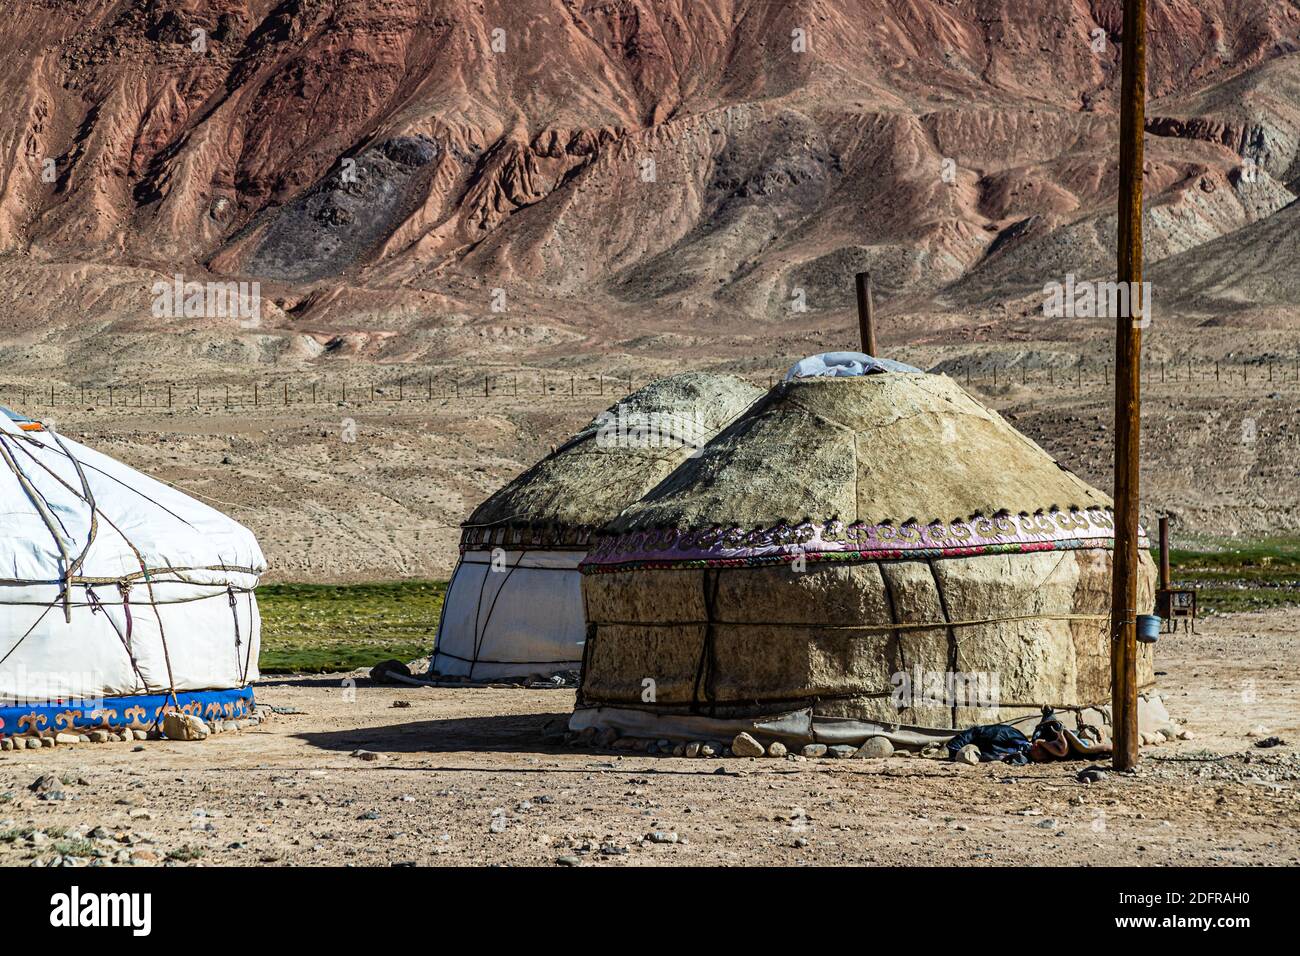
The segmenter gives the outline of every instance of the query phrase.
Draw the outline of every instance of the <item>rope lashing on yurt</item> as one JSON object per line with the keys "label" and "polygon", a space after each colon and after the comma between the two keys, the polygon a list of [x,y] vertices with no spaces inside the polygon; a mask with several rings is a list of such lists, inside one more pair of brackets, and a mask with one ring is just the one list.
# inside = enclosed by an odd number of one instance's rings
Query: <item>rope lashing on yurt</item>
{"label": "rope lashing on yurt", "polygon": [[85,589],[87,599],[91,606],[92,613],[102,613],[113,628],[123,645],[133,670],[140,682],[146,693],[150,693],[149,683],[139,668],[131,643],[132,631],[132,620],[128,612],[126,616],[126,630],[125,635],[119,628],[91,586],[87,585]]}
{"label": "rope lashing on yurt", "polygon": [[6,436],[0,435],[0,454],[16,478],[49,532],[62,560],[62,569],[59,600],[63,601],[65,621],[71,624],[70,592],[70,583],[68,577],[72,572],[70,556],[46,502],[43,497],[35,488],[14,459],[8,447]]}
{"label": "rope lashing on yurt", "polygon": [[710,716],[714,715],[716,704],[716,673],[717,667],[714,614],[719,586],[720,576],[717,572],[706,571],[704,577],[703,597],[706,611],[705,634],[697,664],[692,693],[691,712],[699,713],[700,695],[702,689],[710,703]]}
{"label": "rope lashing on yurt", "polygon": [[226,589],[234,626],[234,641],[236,666],[239,671],[241,684],[247,684],[247,675],[250,664],[252,640],[249,641],[241,663],[240,656],[240,649],[243,643],[239,620],[237,594],[243,591],[250,594],[249,603],[249,619],[251,628],[252,620],[251,589],[236,589],[233,584],[228,584]]}
{"label": "rope lashing on yurt", "polygon": [[479,615],[482,609],[482,601],[487,581],[492,573],[489,565],[489,571],[484,574],[481,584],[475,618],[475,628],[474,659],[470,663],[470,676],[472,676],[474,664],[478,662],[482,646],[492,614],[501,595],[514,572],[528,553],[525,551],[520,553],[514,565],[510,567],[493,597],[485,619],[479,625]]}

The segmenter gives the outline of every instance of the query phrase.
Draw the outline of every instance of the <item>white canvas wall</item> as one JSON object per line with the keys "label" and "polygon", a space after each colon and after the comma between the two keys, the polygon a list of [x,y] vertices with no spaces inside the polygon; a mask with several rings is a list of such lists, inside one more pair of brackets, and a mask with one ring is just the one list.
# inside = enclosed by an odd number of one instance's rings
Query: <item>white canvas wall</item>
{"label": "white canvas wall", "polygon": [[486,680],[578,669],[586,632],[578,565],[586,555],[577,551],[500,551],[498,565],[505,570],[492,570],[492,551],[466,551],[454,573],[448,591],[431,666],[432,673]]}

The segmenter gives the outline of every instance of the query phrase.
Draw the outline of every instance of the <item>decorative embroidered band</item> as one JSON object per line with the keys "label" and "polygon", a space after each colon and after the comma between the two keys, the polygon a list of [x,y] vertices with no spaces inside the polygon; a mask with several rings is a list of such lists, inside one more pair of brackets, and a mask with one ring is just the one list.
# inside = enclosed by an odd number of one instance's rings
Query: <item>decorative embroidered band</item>
{"label": "decorative embroidered band", "polygon": [[867,525],[836,520],[820,523],[808,522],[747,531],[739,528],[678,531],[672,529],[637,532],[603,538],[589,551],[581,569],[588,574],[642,567],[711,567],[744,566],[791,562],[800,558],[810,561],[845,560],[903,560],[1083,548],[1111,549],[1115,530],[1109,508],[972,518],[947,522]]}

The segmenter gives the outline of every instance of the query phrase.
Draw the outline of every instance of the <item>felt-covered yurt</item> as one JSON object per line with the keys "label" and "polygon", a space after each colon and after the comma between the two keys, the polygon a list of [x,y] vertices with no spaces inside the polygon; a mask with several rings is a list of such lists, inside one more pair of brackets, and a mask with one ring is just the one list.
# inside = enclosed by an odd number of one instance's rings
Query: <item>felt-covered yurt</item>
{"label": "felt-covered yurt", "polygon": [[207,505],[6,408],[0,411],[0,736],[83,733],[89,728],[152,728],[168,708],[208,719],[238,719],[252,712],[251,681],[258,677],[260,621],[253,591],[266,564],[252,532]]}
{"label": "felt-covered yurt", "polygon": [[[970,726],[1006,721],[1030,730],[1050,705],[1067,727],[1108,726],[1110,585],[1113,538],[1112,503],[946,376],[888,369],[862,356],[856,372],[842,377],[789,377],[663,482],[605,526],[582,568],[588,630],[581,684],[570,730],[607,729],[632,737],[727,740],[740,731],[789,743],[854,743],[884,735],[897,746],[922,747]],[[1154,590],[1154,564],[1142,551],[1138,612],[1150,611]],[[1138,682],[1148,689],[1154,680],[1151,649],[1141,646]],[[813,375],[843,375],[844,364]]]}
{"label": "felt-covered yurt", "polygon": [[592,532],[641,497],[764,394],[763,390],[733,375],[689,372],[654,381],[609,408],[552,453],[485,500],[462,525],[461,556],[449,585],[430,666],[431,675],[483,680],[550,674],[579,669],[586,630],[579,572]]}

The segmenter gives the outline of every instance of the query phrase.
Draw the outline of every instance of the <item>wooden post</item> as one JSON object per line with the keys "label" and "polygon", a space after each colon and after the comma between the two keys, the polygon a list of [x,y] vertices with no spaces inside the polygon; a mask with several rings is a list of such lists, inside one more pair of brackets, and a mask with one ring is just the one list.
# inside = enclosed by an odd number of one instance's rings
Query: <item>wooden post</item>
{"label": "wooden post", "polygon": [[[1115,409],[1114,540],[1112,585],[1111,630],[1113,765],[1119,772],[1135,768],[1139,758],[1139,734],[1137,708],[1136,637],[1139,501],[1141,328],[1132,314],[1117,316]],[[1142,212],[1146,79],[1145,0],[1125,0],[1123,19],[1117,272],[1119,281],[1136,290],[1142,281]],[[1142,302],[1144,317],[1151,304]]]}
{"label": "wooden post", "polygon": [[857,308],[859,321],[861,350],[866,354],[874,357],[878,355],[875,330],[873,292],[870,272],[862,272],[855,275]]}
{"label": "wooden post", "polygon": [[1158,517],[1159,531],[1159,551],[1160,561],[1159,570],[1160,574],[1159,585],[1162,590],[1167,589],[1170,583],[1169,528],[1169,517],[1166,513]]}

